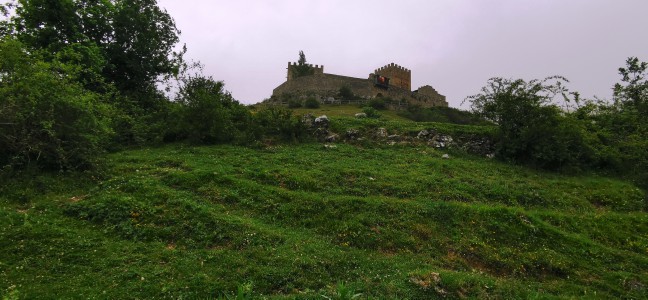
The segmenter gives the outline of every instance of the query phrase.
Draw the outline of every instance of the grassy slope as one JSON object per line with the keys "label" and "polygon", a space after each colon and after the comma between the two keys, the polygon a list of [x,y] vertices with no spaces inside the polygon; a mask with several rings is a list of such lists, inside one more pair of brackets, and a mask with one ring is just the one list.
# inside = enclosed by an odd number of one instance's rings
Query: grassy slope
{"label": "grassy slope", "polygon": [[190,147],[177,145],[111,154],[111,166],[100,180],[80,175],[54,174],[7,179],[0,193],[0,293],[23,298],[51,298],[214,297],[223,291],[233,291],[240,285],[251,286],[257,296],[312,299],[334,294],[334,284],[342,282],[369,297],[423,299],[445,295],[452,297],[524,297],[583,296],[643,298],[648,292],[648,219],[644,193],[632,185],[615,180],[596,177],[571,177],[538,172],[493,161],[453,154],[453,159],[443,161],[441,152],[421,147],[361,148],[344,144],[329,150],[315,143],[258,150],[235,146]]}
{"label": "grassy slope", "polygon": [[[311,113],[315,116],[327,115],[329,117],[353,117],[357,113],[362,113],[362,108],[357,105],[327,105],[323,104],[320,108],[315,109],[303,108],[293,109],[294,113],[298,115],[302,115],[307,113]],[[392,121],[409,121],[409,120],[396,114],[396,111],[392,110],[382,110],[378,113],[383,117],[381,118]]]}

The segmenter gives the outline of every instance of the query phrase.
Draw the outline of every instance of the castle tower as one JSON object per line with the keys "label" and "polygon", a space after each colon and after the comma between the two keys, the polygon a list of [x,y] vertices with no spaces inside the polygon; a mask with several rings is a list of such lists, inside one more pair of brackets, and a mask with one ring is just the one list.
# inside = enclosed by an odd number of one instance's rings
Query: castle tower
{"label": "castle tower", "polygon": [[323,74],[324,65],[319,66],[319,65],[306,64],[305,71],[299,71],[300,66],[297,63],[293,62],[288,62],[287,73],[287,81],[289,81],[295,78],[300,76],[299,72],[303,72],[305,73],[300,75],[302,76],[311,75],[319,75]]}
{"label": "castle tower", "polygon": [[390,78],[389,85],[410,91],[411,91],[411,70],[405,68],[396,64],[391,63],[374,71],[374,74],[384,76]]}

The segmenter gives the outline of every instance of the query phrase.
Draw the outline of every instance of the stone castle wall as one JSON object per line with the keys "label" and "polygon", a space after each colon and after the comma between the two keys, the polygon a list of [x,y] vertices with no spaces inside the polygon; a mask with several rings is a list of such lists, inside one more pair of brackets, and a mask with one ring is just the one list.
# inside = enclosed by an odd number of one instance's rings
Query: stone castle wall
{"label": "stone castle wall", "polygon": [[390,78],[390,85],[403,89],[410,91],[411,89],[411,70],[405,68],[393,63],[390,64],[375,70],[373,74],[383,76]]}
{"label": "stone castle wall", "polygon": [[[293,79],[296,77],[295,74],[295,69],[298,65],[297,63],[293,63],[289,62],[288,64],[287,73],[287,79],[288,81]],[[313,75],[319,75],[323,74],[324,66],[315,65],[309,64],[305,64],[310,67],[310,69],[313,73]]]}
{"label": "stone castle wall", "polygon": [[[448,106],[446,98],[429,85],[424,86],[415,91],[411,91],[411,71],[395,64],[390,64],[384,67],[377,69],[366,79],[323,73],[323,66],[311,65],[313,75],[295,77],[294,67],[298,65],[294,63],[288,63],[287,74],[287,81],[275,88],[271,99],[283,101],[287,99],[302,99],[310,97],[322,99],[338,98],[339,91],[343,87],[347,87],[356,95],[364,99],[372,99],[378,97],[386,97],[412,105],[419,105],[423,107]],[[390,77],[389,88],[381,87],[374,84],[376,75]]]}

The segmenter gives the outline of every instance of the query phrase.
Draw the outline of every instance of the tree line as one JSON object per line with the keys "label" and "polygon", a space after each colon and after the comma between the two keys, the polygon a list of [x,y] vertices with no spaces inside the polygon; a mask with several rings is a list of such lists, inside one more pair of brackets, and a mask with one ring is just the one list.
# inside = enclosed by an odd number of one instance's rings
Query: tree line
{"label": "tree line", "polygon": [[529,165],[543,169],[576,172],[580,171],[597,170],[623,176],[633,180],[641,186],[648,187],[648,63],[642,62],[636,57],[627,58],[626,65],[618,69],[622,80],[613,87],[613,99],[609,101],[597,99],[581,99],[579,93],[570,91],[566,86],[568,80],[563,77],[555,76],[539,80],[531,80],[495,78],[490,79],[479,94],[466,98],[474,113],[497,125],[498,130],[496,156],[502,160]]}
{"label": "tree line", "polygon": [[[288,139],[298,139],[300,133],[299,122],[289,114],[273,111],[263,111],[253,114],[226,91],[223,83],[201,73],[198,64],[185,61],[186,47],[179,45],[179,32],[172,17],[153,0],[17,0],[0,5],[0,147],[0,167],[7,169],[30,167],[49,169],[87,169],[95,167],[104,152],[131,146],[185,140],[195,143],[250,142],[271,134]],[[180,87],[169,97],[164,88],[176,83]]]}

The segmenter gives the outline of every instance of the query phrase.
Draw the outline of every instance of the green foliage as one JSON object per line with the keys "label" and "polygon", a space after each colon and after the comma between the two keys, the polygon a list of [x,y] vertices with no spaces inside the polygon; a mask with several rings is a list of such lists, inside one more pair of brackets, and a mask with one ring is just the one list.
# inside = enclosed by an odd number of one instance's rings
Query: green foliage
{"label": "green foliage", "polygon": [[320,102],[314,98],[309,98],[305,100],[304,105],[305,108],[313,109],[321,107],[320,106]]}
{"label": "green foliage", "polygon": [[102,95],[87,90],[76,80],[84,73],[79,73],[79,66],[66,64],[58,61],[44,62],[38,52],[28,52],[19,41],[11,39],[3,39],[0,44],[0,164],[18,166],[33,165],[38,167],[62,169],[87,169],[95,166],[102,154],[110,134],[110,117],[111,109]]}
{"label": "green foliage", "polygon": [[449,123],[467,125],[485,125],[490,123],[483,120],[469,111],[464,111],[456,108],[448,107],[437,107],[423,108],[419,106],[412,105],[405,110],[397,112],[399,115],[417,122],[430,122]]}
{"label": "green foliage", "polygon": [[[637,57],[631,57],[627,59],[625,68],[619,68],[619,73],[622,77],[622,83],[617,83],[614,87],[614,94],[615,100],[627,110],[632,109],[645,116],[648,112],[648,62],[641,62]],[[642,121],[646,121],[644,117]]]}
{"label": "green foliage", "polygon": [[167,79],[172,76],[177,75],[183,62],[182,57],[186,49],[184,48],[178,52],[174,50],[179,40],[179,32],[172,17],[163,9],[157,5],[157,0],[117,0],[115,4],[114,18],[111,20],[112,30],[108,43],[103,43],[110,66],[105,70],[107,76],[116,83],[120,90],[137,91],[145,90],[157,83],[159,78]]}
{"label": "green foliage", "polygon": [[344,86],[339,89],[338,96],[340,99],[347,100],[351,100],[356,99],[356,96],[348,86]]}
{"label": "green foliage", "polygon": [[368,103],[368,106],[373,108],[377,110],[386,110],[387,108],[387,102],[391,102],[392,100],[389,98],[378,97],[378,98],[371,99]]}
{"label": "green foliage", "polygon": [[298,100],[292,99],[288,101],[288,108],[294,109],[295,108],[301,108],[302,106],[302,102]]}
{"label": "green foliage", "polygon": [[[493,298],[497,299],[582,297],[623,298],[642,298],[648,286],[645,267],[648,262],[648,221],[644,199],[646,193],[630,183],[597,176],[569,176],[539,171],[455,153],[449,161],[441,158],[442,153],[428,147],[363,147],[341,144],[330,150],[318,144],[274,145],[258,149],[228,145],[193,147],[181,144],[110,153],[111,164],[98,179],[87,173],[21,173],[0,180],[0,251],[3,255],[0,291],[4,296],[17,289],[21,298],[40,299],[56,294],[59,298],[207,298],[221,295],[276,299],[350,298],[362,291],[361,299],[376,299]],[[57,272],[57,281],[42,275]],[[344,281],[344,288],[335,285]]]}
{"label": "green foliage", "polygon": [[258,111],[254,116],[253,126],[252,128],[255,137],[260,138],[264,137],[266,138],[273,139],[277,138],[283,141],[294,142],[308,139],[308,134],[307,129],[297,116],[293,115],[292,111],[280,106],[269,106]]}
{"label": "green foliage", "polygon": [[364,107],[362,110],[362,112],[366,114],[368,118],[371,118],[376,119],[381,117],[381,115],[375,108],[371,107]]}
{"label": "green foliage", "polygon": [[331,297],[322,295],[323,298],[330,300],[348,300],[357,299],[361,297],[363,293],[356,293],[353,289],[342,283],[339,283],[336,288],[336,293],[335,295]]}
{"label": "green foliage", "polygon": [[308,64],[307,63],[305,55],[303,51],[299,51],[299,57],[297,65],[292,65],[292,70],[294,78],[310,75],[314,75],[314,69]]}
{"label": "green foliage", "polygon": [[84,66],[94,74],[101,73],[109,83],[113,83],[123,92],[143,92],[155,86],[159,78],[168,78],[178,73],[180,67],[183,63],[182,58],[184,51],[177,52],[173,50],[179,39],[179,33],[173,20],[166,11],[158,7],[156,0],[103,0],[97,1],[75,0],[55,1],[37,0],[33,1],[19,0],[8,25],[15,36],[30,48],[45,50],[49,55],[48,60],[76,44],[86,48],[90,51],[74,51],[79,54]]}
{"label": "green foliage", "polygon": [[223,82],[213,80],[211,77],[196,76],[187,78],[180,88],[177,99],[181,105],[180,112],[180,135],[184,135],[191,143],[208,144],[242,141],[246,138],[246,132],[249,128],[251,123],[251,116],[248,110],[225,91]]}
{"label": "green foliage", "polygon": [[[590,161],[590,150],[584,140],[580,126],[577,121],[564,114],[558,106],[552,103],[555,96],[562,95],[565,101],[571,101],[568,97],[569,91],[563,86],[567,80],[561,77],[556,76],[540,80],[534,80],[527,82],[521,79],[513,80],[498,78],[491,78],[480,94],[468,97],[474,113],[497,124],[499,129],[499,141],[496,154],[499,158],[520,163],[526,163],[539,167],[554,170],[578,168]],[[575,93],[571,93],[577,102],[579,96]]]}
{"label": "green foliage", "polygon": [[585,123],[587,132],[595,153],[597,167],[630,178],[644,187],[648,187],[648,122],[646,117],[646,110],[648,90],[648,80],[646,80],[646,71],[648,63],[640,61],[636,58],[629,58],[626,63],[627,67],[619,69],[619,73],[622,77],[622,83],[617,83],[614,88],[614,103],[598,102],[590,102],[576,111],[574,115]]}

